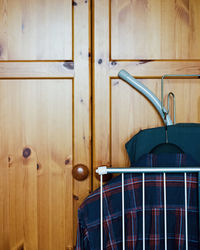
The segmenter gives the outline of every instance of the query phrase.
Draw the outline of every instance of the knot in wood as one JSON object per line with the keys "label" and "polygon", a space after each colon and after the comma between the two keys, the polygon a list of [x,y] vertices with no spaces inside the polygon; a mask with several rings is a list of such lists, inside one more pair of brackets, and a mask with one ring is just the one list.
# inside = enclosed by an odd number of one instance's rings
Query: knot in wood
{"label": "knot in wood", "polygon": [[31,154],[31,149],[27,147],[28,148],[24,148],[23,152],[23,156],[24,158],[28,158]]}

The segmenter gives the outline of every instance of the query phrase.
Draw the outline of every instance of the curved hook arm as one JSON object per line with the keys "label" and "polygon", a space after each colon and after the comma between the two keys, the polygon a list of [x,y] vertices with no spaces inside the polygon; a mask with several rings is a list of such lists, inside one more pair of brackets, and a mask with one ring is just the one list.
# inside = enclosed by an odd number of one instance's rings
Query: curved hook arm
{"label": "curved hook arm", "polygon": [[146,87],[140,82],[130,75],[127,71],[123,70],[121,70],[118,74],[118,76],[122,79],[127,82],[136,89],[142,94],[147,97],[150,102],[152,103],[159,113],[163,121],[166,125],[171,125],[173,124],[171,119],[169,115],[165,109],[163,111],[161,105],[161,101]]}

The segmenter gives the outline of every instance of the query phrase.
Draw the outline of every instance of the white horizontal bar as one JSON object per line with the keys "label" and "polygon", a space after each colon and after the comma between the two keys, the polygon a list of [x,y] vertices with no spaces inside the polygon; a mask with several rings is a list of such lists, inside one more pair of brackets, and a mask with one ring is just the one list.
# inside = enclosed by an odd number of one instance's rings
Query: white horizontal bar
{"label": "white horizontal bar", "polygon": [[143,167],[138,168],[134,167],[128,168],[108,168],[104,166],[102,167],[100,167],[95,171],[100,175],[111,173],[178,173],[191,172],[189,173],[196,172],[200,172],[200,167],[178,167],[180,168],[174,167],[170,167],[172,168],[166,167],[153,167],[149,168]]}

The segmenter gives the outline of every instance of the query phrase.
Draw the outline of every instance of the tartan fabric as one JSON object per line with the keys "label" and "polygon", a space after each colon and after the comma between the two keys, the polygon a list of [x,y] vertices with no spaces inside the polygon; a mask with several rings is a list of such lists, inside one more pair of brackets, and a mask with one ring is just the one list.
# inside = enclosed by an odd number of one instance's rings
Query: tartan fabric
{"label": "tartan fabric", "polygon": [[[146,249],[164,249],[164,220],[163,197],[163,174],[145,174],[145,241]],[[185,219],[184,186],[184,174],[166,174],[167,198],[167,239],[168,249],[185,249]],[[125,192],[125,229],[126,249],[142,249],[143,238],[142,217],[142,178],[141,174],[124,174]],[[104,219],[103,223],[104,233],[104,249],[122,249],[122,233],[121,229],[122,225],[121,221],[122,217],[121,210],[122,210],[121,201],[121,176],[117,176],[103,186],[103,191]],[[76,249],[93,249],[91,250],[100,249],[100,197],[99,188],[87,198],[80,207],[78,213],[79,220],[78,224]],[[198,201],[197,178],[197,174],[193,174],[187,173],[187,180],[188,214],[188,237],[189,249],[199,249],[198,242]],[[157,167],[161,166],[170,167],[197,166],[197,163],[188,156],[183,154],[165,154],[157,155],[147,154],[141,158],[135,166]]]}

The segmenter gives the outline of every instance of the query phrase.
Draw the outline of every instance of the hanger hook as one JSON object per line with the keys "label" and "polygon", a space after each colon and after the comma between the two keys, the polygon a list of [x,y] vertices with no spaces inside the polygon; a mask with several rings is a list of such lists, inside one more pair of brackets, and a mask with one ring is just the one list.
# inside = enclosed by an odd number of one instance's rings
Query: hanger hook
{"label": "hanger hook", "polygon": [[168,111],[165,111],[164,105],[163,102],[164,96],[163,98],[164,86],[164,79],[167,78],[172,77],[170,78],[176,79],[182,77],[186,77],[190,79],[191,77],[195,77],[195,78],[199,79],[200,75],[200,74],[166,74],[162,76],[161,81],[161,108],[163,113],[165,117],[168,115],[169,111],[169,96],[172,95],[173,97],[174,115],[174,119],[173,124],[175,124],[176,123],[175,118],[175,97],[173,93],[171,91],[168,95]]}
{"label": "hanger hook", "polygon": [[176,107],[175,96],[173,92],[170,92],[168,93],[167,106],[168,107],[167,114],[169,113],[170,106],[169,108],[170,102],[170,96],[172,96],[173,100],[173,116],[174,116],[173,120],[173,124],[176,124]]}
{"label": "hanger hook", "polygon": [[[176,123],[175,118],[176,113],[175,115],[176,108],[175,97],[175,96],[173,92],[169,92],[167,98],[167,111],[164,112],[165,116],[165,118],[168,113],[169,115],[170,107],[170,96],[172,96],[173,100],[173,116],[174,114],[173,124],[174,124]],[[164,142],[168,143],[168,128],[166,124],[165,131],[165,139],[166,141]]]}

